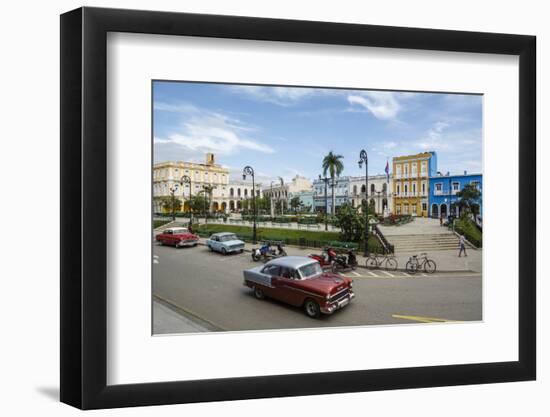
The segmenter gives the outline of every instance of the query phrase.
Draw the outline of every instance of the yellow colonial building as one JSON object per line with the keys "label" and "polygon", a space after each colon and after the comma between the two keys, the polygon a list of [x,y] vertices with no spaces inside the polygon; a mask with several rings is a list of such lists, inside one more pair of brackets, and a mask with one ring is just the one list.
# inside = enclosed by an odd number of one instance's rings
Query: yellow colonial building
{"label": "yellow colonial building", "polygon": [[393,214],[408,214],[415,216],[428,217],[429,178],[437,173],[437,156],[435,152],[430,151],[413,155],[395,157],[392,159],[393,171],[392,183],[393,203]]}

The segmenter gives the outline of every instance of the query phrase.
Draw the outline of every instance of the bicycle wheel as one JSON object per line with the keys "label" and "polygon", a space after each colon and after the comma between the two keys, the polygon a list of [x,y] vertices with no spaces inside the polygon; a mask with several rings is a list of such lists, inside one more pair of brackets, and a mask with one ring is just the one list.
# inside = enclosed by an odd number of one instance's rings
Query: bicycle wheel
{"label": "bicycle wheel", "polygon": [[436,270],[436,264],[433,260],[427,259],[425,263],[424,264],[424,271],[427,273],[434,273]]}
{"label": "bicycle wheel", "polygon": [[395,271],[397,269],[398,265],[397,260],[394,258],[387,258],[385,264],[386,269]]}
{"label": "bicycle wheel", "polygon": [[410,261],[408,261],[405,268],[407,272],[414,274],[417,272],[417,264]]}
{"label": "bicycle wheel", "polygon": [[374,269],[378,268],[378,263],[375,257],[369,257],[366,262],[366,267],[370,269]]}

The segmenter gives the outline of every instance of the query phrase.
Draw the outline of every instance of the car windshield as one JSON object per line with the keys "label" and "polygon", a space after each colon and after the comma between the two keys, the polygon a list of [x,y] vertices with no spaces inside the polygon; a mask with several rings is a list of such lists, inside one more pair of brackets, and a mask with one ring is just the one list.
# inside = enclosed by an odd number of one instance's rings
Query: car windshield
{"label": "car windshield", "polygon": [[220,236],[219,240],[222,242],[232,241],[233,240],[237,240],[237,239],[236,235],[232,234],[228,235]]}
{"label": "car windshield", "polygon": [[172,233],[175,234],[183,234],[188,232],[189,231],[185,228],[180,228],[176,229],[172,229]]}
{"label": "car windshield", "polygon": [[298,269],[303,280],[304,279],[309,279],[321,274],[323,272],[321,267],[319,263],[318,262],[314,262],[303,266]]}

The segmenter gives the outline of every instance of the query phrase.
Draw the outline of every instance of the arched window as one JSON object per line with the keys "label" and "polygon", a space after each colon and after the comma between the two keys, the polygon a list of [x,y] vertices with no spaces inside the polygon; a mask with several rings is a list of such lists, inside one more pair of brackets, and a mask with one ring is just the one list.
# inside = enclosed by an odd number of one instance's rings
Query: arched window
{"label": "arched window", "polygon": [[241,195],[241,190],[239,187],[237,190],[237,196],[240,197]]}
{"label": "arched window", "polygon": [[364,185],[362,185],[361,189],[361,193],[365,193],[366,191],[366,186]]}
{"label": "arched window", "polygon": [[230,188],[230,196],[233,197],[234,195],[234,189],[232,188]]}
{"label": "arched window", "polygon": [[387,192],[387,183],[383,183],[382,190],[384,193]]}
{"label": "arched window", "polygon": [[248,189],[244,189],[244,196],[247,197],[248,195]]}
{"label": "arched window", "polygon": [[371,194],[374,194],[375,190],[375,185],[373,184],[371,184],[370,190]]}
{"label": "arched window", "polygon": [[353,194],[356,195],[357,195],[357,185],[354,185],[353,188]]}

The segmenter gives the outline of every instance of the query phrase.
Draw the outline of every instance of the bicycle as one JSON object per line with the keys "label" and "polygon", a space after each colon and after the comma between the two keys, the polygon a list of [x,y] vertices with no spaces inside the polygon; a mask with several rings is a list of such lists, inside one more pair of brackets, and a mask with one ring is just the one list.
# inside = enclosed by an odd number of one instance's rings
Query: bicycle
{"label": "bicycle", "polygon": [[427,273],[434,273],[437,267],[435,261],[427,257],[427,253],[422,253],[419,255],[415,255],[411,256],[406,264],[405,268],[407,272],[414,274],[421,270]]}
{"label": "bicycle", "polygon": [[369,269],[378,269],[383,267],[387,270],[396,270],[398,266],[398,262],[393,255],[378,255],[372,252],[366,260],[366,267]]}

